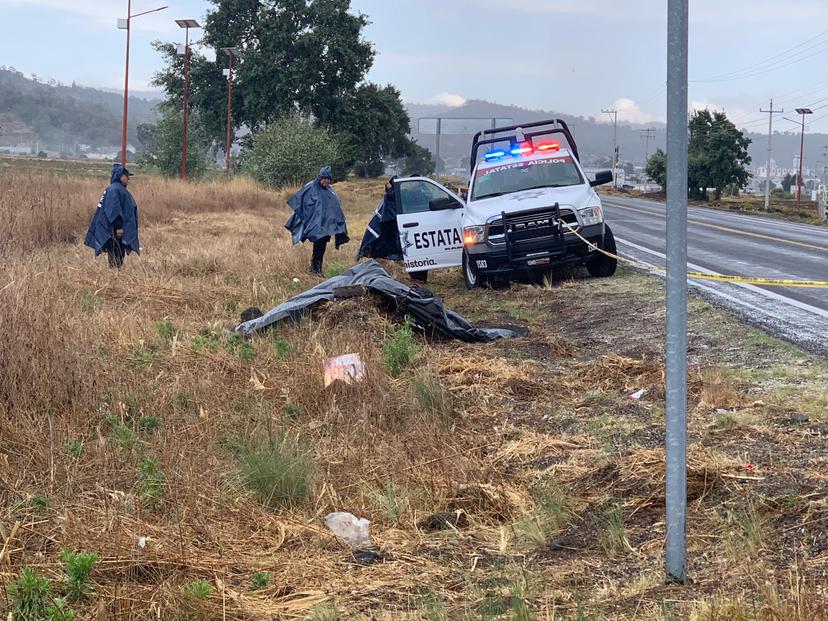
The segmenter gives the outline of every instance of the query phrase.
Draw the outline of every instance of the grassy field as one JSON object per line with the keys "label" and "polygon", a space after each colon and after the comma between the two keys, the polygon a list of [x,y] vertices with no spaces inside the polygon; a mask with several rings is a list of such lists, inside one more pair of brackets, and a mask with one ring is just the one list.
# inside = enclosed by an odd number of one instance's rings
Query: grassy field
{"label": "grassy field", "polygon": [[[465,292],[458,270],[435,274],[428,285],[455,309],[481,325],[517,324],[530,329],[526,338],[483,345],[426,341],[366,299],[333,303],[307,320],[245,341],[226,332],[248,305],[266,309],[318,282],[308,275],[309,247],[292,247],[282,224],[288,214],[283,194],[266,191],[245,180],[190,185],[144,176],[130,185],[141,211],[143,252],[117,273],[79,244],[103,188],[102,178],[0,172],[0,509],[0,611],[14,619],[90,619],[180,620],[361,619],[807,620],[828,618],[827,364],[751,328],[697,299],[690,305],[689,585],[665,584],[663,577],[663,292],[661,282],[623,268],[612,280],[589,279],[579,272],[551,286]],[[325,258],[329,275],[352,264],[363,229],[382,193],[379,182],[337,184],[354,241]],[[382,562],[359,566],[324,526],[324,515],[343,510],[368,519]],[[322,362],[327,356],[358,352],[367,364],[368,380],[351,388],[323,386]],[[432,531],[429,515],[463,511],[458,523]]]}

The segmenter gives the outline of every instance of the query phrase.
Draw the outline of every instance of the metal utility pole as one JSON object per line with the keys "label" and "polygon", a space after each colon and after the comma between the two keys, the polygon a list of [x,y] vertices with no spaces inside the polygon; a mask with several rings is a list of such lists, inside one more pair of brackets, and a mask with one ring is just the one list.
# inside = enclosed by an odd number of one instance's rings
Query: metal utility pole
{"label": "metal utility pole", "polygon": [[126,50],[125,73],[124,100],[122,126],[122,137],[121,164],[125,166],[127,162],[127,136],[128,114],[128,96],[129,74],[130,43],[131,33],[131,20],[136,17],[164,10],[168,6],[164,6],[154,9],[133,15],[131,12],[131,0],[128,0],[128,4],[127,19],[118,19],[118,28],[126,30]]}
{"label": "metal utility pole", "polygon": [[238,48],[233,47],[221,48],[228,56],[228,68],[226,72],[228,83],[227,110],[227,122],[226,153],[226,168],[228,175],[231,173],[231,156],[233,128],[232,115],[232,100],[233,78],[233,59],[234,55],[238,55]]}
{"label": "metal utility pole", "polygon": [[687,580],[686,564],[686,519],[687,497],[686,463],[687,455],[687,214],[688,140],[687,121],[688,99],[688,0],[668,0],[667,85],[667,181],[666,266],[667,270],[666,297],[667,323],[666,354],[666,426],[665,447],[666,513],[665,570],[668,578],[684,584]]}
{"label": "metal utility pole", "polygon": [[770,184],[770,173],[772,154],[772,124],[773,114],[784,113],[784,109],[774,110],[772,97],[771,97],[768,111],[760,108],[760,113],[769,113],[768,146],[768,153],[766,173],[765,202],[764,203],[766,212],[769,208]]}
{"label": "metal utility pole", "polygon": [[441,140],[442,118],[437,118],[436,133],[436,151],[435,174],[435,178],[439,180],[440,172],[440,146]]}
{"label": "metal utility pole", "polygon": [[647,163],[649,155],[649,141],[655,138],[656,129],[651,128],[647,128],[649,129],[639,130],[642,135],[641,137],[645,139],[645,168]]}
{"label": "metal utility pole", "polygon": [[189,117],[189,91],[190,87],[189,64],[190,57],[189,32],[189,28],[200,28],[199,23],[193,19],[183,19],[181,20],[175,20],[178,25],[185,30],[184,63],[184,81],[183,104],[182,156],[181,169],[182,179],[186,180],[187,174],[188,123]]}
{"label": "metal utility pole", "polygon": [[618,111],[615,109],[602,109],[602,113],[605,113],[613,117],[613,155],[612,159],[613,175],[613,188],[617,187],[617,184],[615,172],[617,167],[618,159],[617,129],[617,119]]}
{"label": "metal utility pole", "polygon": [[804,139],[805,123],[804,125],[805,116],[813,113],[811,109],[807,108],[795,108],[796,113],[801,115],[801,137],[800,150],[799,165],[797,177],[797,192],[796,196],[797,210],[798,214],[801,214],[801,194],[803,169],[804,149]]}

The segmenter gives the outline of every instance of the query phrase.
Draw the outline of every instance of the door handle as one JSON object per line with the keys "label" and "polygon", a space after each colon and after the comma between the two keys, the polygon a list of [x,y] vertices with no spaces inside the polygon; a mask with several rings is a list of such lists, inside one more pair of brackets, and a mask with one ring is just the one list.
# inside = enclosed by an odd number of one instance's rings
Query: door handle
{"label": "door handle", "polygon": [[418,222],[411,222],[409,223],[405,223],[401,226],[404,228],[412,228],[420,225],[419,224]]}

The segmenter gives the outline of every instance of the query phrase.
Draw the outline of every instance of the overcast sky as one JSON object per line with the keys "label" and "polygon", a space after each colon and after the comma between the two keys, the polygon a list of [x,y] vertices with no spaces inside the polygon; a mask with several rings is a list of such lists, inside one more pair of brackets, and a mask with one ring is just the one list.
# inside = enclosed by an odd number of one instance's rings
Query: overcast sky
{"label": "overcast sky", "polygon": [[[372,22],[365,35],[376,47],[377,57],[369,79],[398,86],[407,101],[457,103],[473,98],[600,118],[602,108],[618,108],[620,121],[650,122],[664,119],[665,100],[666,0],[434,0],[352,0],[353,9],[367,14]],[[824,0],[691,0],[690,65],[690,97],[694,107],[723,108],[734,121],[754,131],[764,131],[768,118],[757,111],[772,98],[788,111],[800,105],[815,108],[811,131],[828,131],[828,36],[828,3]],[[126,0],[0,0],[0,63],[45,78],[109,88],[123,88],[124,32],[116,30],[115,21],[126,13]],[[179,40],[182,34],[172,19],[204,16],[211,4],[205,0],[133,0],[133,13],[168,3],[169,10],[134,20],[131,85],[144,90],[161,60],[149,46],[152,39]],[[794,125],[777,116],[778,129],[797,129]]]}

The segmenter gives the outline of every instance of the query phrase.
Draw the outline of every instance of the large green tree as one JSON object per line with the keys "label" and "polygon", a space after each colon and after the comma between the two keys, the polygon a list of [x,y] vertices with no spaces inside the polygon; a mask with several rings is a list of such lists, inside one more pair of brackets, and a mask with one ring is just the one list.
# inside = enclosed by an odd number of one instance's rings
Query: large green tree
{"label": "large green tree", "polygon": [[[381,87],[363,80],[373,62],[374,50],[362,36],[368,17],[351,11],[350,0],[210,0],[213,6],[206,19],[204,43],[214,48],[238,47],[234,83],[233,122],[235,127],[246,126],[255,131],[274,120],[299,113],[347,138],[354,163],[360,163],[364,169],[376,169],[383,158],[402,156],[408,152],[409,120],[398,91],[391,86]],[[226,129],[227,82],[222,73],[227,58],[220,52],[216,62],[209,62],[195,50],[191,57],[191,103],[199,111],[209,135],[222,145]],[[155,83],[164,88],[170,100],[179,106],[183,87],[183,64],[173,45],[157,43],[156,47],[166,59],[166,67],[155,76]]]}
{"label": "large green tree", "polygon": [[656,183],[666,190],[666,175],[667,157],[665,152],[661,149],[658,149],[648,160],[646,164],[645,173]]}
{"label": "large green tree", "polygon": [[690,195],[696,198],[707,199],[707,188],[714,188],[716,200],[721,198],[722,190],[730,185],[739,190],[746,187],[751,176],[746,167],[752,162],[747,150],[751,140],[730,121],[723,112],[701,110],[694,113],[689,121],[689,147],[688,180]]}

